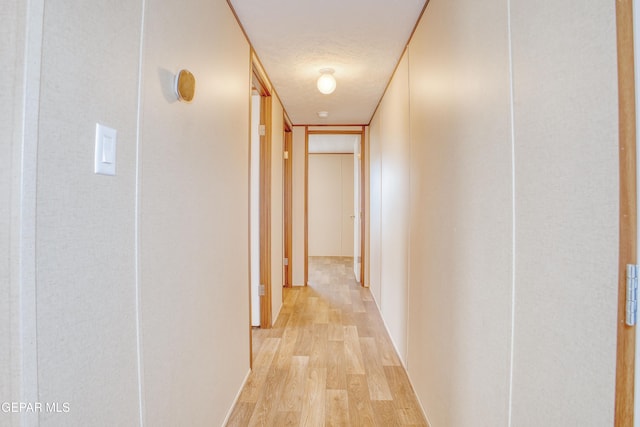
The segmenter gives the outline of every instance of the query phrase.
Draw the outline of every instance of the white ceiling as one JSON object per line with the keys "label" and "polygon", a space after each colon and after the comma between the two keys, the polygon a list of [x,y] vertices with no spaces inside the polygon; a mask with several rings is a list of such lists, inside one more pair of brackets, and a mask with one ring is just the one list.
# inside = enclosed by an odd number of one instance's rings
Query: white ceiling
{"label": "white ceiling", "polygon": [[[424,6],[425,0],[324,0],[320,1],[300,0],[229,0],[238,17],[286,110],[293,124],[368,124]],[[333,94],[323,95],[316,89],[316,82],[321,68],[334,68],[337,87]],[[316,115],[320,111],[329,111],[329,117],[323,120]]]}
{"label": "white ceiling", "polygon": [[310,134],[308,137],[309,141],[308,150],[310,154],[325,153],[354,153],[354,144],[359,141],[361,135],[347,134]]}

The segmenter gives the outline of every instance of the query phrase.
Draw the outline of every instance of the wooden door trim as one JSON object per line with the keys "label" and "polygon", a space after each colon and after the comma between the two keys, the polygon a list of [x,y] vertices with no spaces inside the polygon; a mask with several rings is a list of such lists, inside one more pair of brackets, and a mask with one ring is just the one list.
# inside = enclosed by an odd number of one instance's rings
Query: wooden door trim
{"label": "wooden door trim", "polygon": [[248,168],[247,203],[248,209],[247,223],[248,263],[247,267],[248,277],[248,303],[249,311],[248,315],[249,337],[249,359],[250,369],[253,369],[253,332],[252,309],[252,280],[251,275],[252,255],[251,244],[252,246],[251,221],[251,213],[252,165],[252,133],[253,97],[254,86],[253,81],[253,67],[250,67],[248,78],[249,82],[248,101],[249,105],[248,124]]}
{"label": "wooden door trim", "polygon": [[265,132],[260,138],[260,228],[260,284],[264,286],[264,294],[260,298],[260,322],[261,328],[266,329],[271,328],[272,324],[271,259],[271,157],[272,153],[271,146],[271,110],[272,100],[271,96],[261,96],[261,118],[260,123],[265,126]]}
{"label": "wooden door trim", "polygon": [[260,94],[260,125],[264,126],[264,135],[260,135],[259,184],[259,207],[260,213],[259,226],[260,246],[259,244],[260,261],[259,284],[264,286],[264,291],[260,298],[260,327],[264,329],[272,328],[271,255],[271,160],[272,150],[271,146],[272,98],[267,78],[252,49],[251,56],[251,70],[252,88]]}
{"label": "wooden door trim", "polygon": [[284,167],[284,223],[285,237],[284,241],[285,249],[285,257],[289,259],[285,274],[285,287],[291,288],[293,284],[293,253],[292,249],[293,221],[293,202],[293,138],[291,126],[285,120],[284,133],[284,151],[288,153],[288,159],[285,160]]}
{"label": "wooden door trim", "polygon": [[617,349],[616,372],[615,417],[615,427],[633,427],[634,417],[635,345],[636,336],[635,327],[627,326],[625,322],[626,300],[626,264],[637,264],[637,201],[636,184],[637,180],[636,161],[636,127],[634,68],[633,19],[632,0],[616,0],[617,31],[619,118],[620,208],[618,286]]}
{"label": "wooden door trim", "polygon": [[[340,135],[356,135],[361,134],[364,132],[360,130],[308,130],[307,134],[319,134]],[[347,153],[341,153],[344,154],[349,154]]]}
{"label": "wooden door trim", "polygon": [[[309,135],[318,134],[347,135],[360,135],[361,151],[361,172],[361,201],[362,217],[360,223],[361,230],[360,234],[361,246],[361,263],[360,286],[365,286],[364,274],[365,268],[365,223],[366,213],[365,184],[365,156],[364,152],[365,148],[365,125],[360,125],[362,130],[309,130],[309,126],[305,126],[305,156],[304,211],[304,286],[308,285],[308,266],[309,262],[308,249],[308,177],[309,155]],[[348,153],[338,153],[341,154],[350,154]]]}
{"label": "wooden door trim", "polygon": [[309,154],[309,132],[308,126],[305,126],[305,167],[304,190],[304,286],[308,286],[308,176]]}
{"label": "wooden door trim", "polygon": [[362,287],[365,287],[365,248],[366,250],[365,241],[366,237],[365,235],[366,227],[365,229],[366,209],[366,189],[365,170],[366,166],[365,157],[365,126],[362,126],[361,140],[360,145],[360,194],[361,204],[360,223],[361,231],[360,229],[361,245],[360,256],[361,260],[360,265],[360,283]]}

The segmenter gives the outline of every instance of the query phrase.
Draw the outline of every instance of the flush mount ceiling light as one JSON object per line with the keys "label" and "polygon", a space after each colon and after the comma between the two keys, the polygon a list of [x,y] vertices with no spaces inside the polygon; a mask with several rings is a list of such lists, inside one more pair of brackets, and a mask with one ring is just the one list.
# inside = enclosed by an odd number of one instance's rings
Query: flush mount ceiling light
{"label": "flush mount ceiling light", "polygon": [[326,111],[319,111],[321,112],[317,112],[318,117],[323,118],[327,118],[329,115],[330,114]]}
{"label": "flush mount ceiling light", "polygon": [[317,81],[317,87],[320,92],[324,94],[331,94],[335,90],[336,86],[336,81],[333,75],[335,70],[331,68],[324,68],[320,70],[321,75]]}

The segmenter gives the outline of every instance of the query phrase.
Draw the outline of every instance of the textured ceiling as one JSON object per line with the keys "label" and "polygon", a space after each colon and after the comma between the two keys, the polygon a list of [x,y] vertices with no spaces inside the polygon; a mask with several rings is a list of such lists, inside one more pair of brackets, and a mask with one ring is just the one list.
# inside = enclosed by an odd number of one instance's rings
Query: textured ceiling
{"label": "textured ceiling", "polygon": [[[424,0],[230,0],[233,7],[293,124],[365,124],[369,122],[424,6]],[[322,68],[334,68],[337,87],[333,94],[323,95],[315,87]],[[323,120],[317,116],[318,111],[329,111],[329,117]]]}

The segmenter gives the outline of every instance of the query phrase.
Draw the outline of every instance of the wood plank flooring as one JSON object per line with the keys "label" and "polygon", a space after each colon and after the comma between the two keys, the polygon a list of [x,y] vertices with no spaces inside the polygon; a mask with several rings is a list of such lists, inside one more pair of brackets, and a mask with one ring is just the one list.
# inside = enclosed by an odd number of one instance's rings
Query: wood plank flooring
{"label": "wood plank flooring", "polygon": [[226,426],[236,427],[255,426],[381,426],[428,426],[403,368],[387,334],[374,301],[368,289],[360,287],[353,278],[352,259],[341,257],[309,257],[309,286],[284,289],[285,302],[273,329],[255,329],[253,333],[253,369]]}

